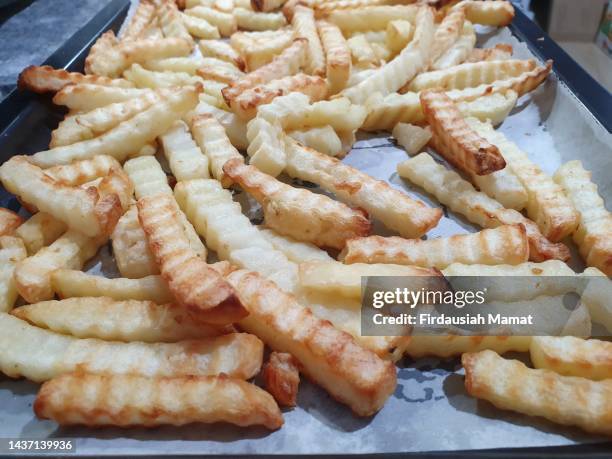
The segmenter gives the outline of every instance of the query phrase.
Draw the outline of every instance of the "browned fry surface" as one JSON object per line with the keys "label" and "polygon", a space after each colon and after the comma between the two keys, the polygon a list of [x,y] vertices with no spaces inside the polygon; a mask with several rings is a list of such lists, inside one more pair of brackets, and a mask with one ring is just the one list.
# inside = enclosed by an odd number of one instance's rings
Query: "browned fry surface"
{"label": "browned fry surface", "polygon": [[272,352],[268,361],[263,368],[263,375],[266,389],[275,399],[281,406],[286,406],[291,407],[296,405],[299,381],[299,375],[298,362],[291,354],[279,352]]}

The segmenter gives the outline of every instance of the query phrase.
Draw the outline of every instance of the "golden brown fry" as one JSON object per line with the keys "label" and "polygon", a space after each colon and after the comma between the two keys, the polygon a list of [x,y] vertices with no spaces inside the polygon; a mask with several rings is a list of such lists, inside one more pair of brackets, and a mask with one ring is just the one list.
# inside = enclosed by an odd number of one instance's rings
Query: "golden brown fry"
{"label": "golden brown fry", "polygon": [[283,291],[272,282],[255,273],[246,271],[235,271],[226,278],[235,288],[249,312],[249,316],[240,321],[240,327],[258,335],[275,351],[291,353],[299,362],[304,374],[327,390],[333,397],[349,406],[359,416],[369,416],[378,411],[393,392],[396,385],[395,368],[391,362],[383,361],[372,352],[360,347],[350,335],[333,327],[330,322],[316,318],[310,310],[300,305],[293,296]]}
{"label": "golden brown fry", "polygon": [[35,414],[42,419],[51,419],[62,425],[84,424],[88,426],[153,427],[168,424],[178,426],[190,423],[208,423],[225,422],[242,426],[261,425],[273,430],[280,428],[283,423],[282,414],[271,396],[263,390],[242,380],[230,378],[225,375],[213,376],[178,376],[151,378],[133,375],[98,375],[82,373],[65,374],[48,382],[41,387],[34,404]]}
{"label": "golden brown fry", "polygon": [[29,90],[38,93],[56,92],[68,85],[73,84],[93,84],[105,86],[110,86],[130,88],[134,85],[126,79],[112,79],[107,77],[94,75],[86,75],[76,72],[69,72],[63,69],[55,69],[50,66],[29,66],[20,73],[18,80],[18,87],[23,90]]}
{"label": "golden brown fry", "polygon": [[473,49],[471,53],[468,57],[465,62],[495,61],[496,60],[506,60],[511,59],[513,53],[513,49],[512,45],[505,43],[500,43],[491,48],[482,48],[484,49],[477,48]]}
{"label": "golden brown fry", "polygon": [[612,413],[612,380],[594,382],[583,378],[561,376],[551,371],[530,369],[518,360],[505,360],[492,351],[483,351],[475,354],[463,354],[462,361],[466,373],[465,384],[467,392],[474,397],[489,401],[498,408],[512,410],[532,416],[540,416],[560,424],[577,426],[589,432],[612,435],[612,427],[610,420]]}
{"label": "golden brown fry", "polygon": [[462,8],[461,9],[453,10],[448,14],[447,14],[437,28],[434,37],[433,45],[431,53],[431,61],[434,62],[454,44],[458,38],[462,30],[465,19],[465,14]]}
{"label": "golden brown fry", "polygon": [[272,352],[267,363],[263,367],[263,377],[266,390],[272,395],[279,405],[283,406],[292,407],[296,405],[299,380],[299,375],[298,362],[291,354],[280,352]]}
{"label": "golden brown fry", "polygon": [[4,208],[0,208],[0,236],[7,236],[12,235],[19,226],[23,223],[23,219],[18,215],[14,212],[8,209]]}
{"label": "golden brown fry", "polygon": [[335,25],[326,21],[317,21],[317,26],[323,48],[325,50],[326,70],[326,77],[329,84],[329,91],[330,95],[335,94],[343,89],[348,81],[351,71],[351,54],[346,41],[339,28]]}
{"label": "golden brown fry", "polygon": [[468,126],[454,103],[443,91],[427,90],[420,94],[421,104],[427,121],[432,129],[432,144],[445,159],[466,173],[478,175],[486,175],[504,168],[506,164],[497,147],[481,137]]}
{"label": "golden brown fry", "polygon": [[120,38],[122,41],[139,39],[144,34],[145,30],[153,21],[156,15],[156,7],[153,1],[147,0],[140,0],[137,7],[125,28]]}
{"label": "golden brown fry", "polygon": [[369,234],[371,225],[362,211],[353,209],[324,195],[313,193],[305,189],[291,187],[259,171],[256,167],[247,165],[240,159],[234,159],[225,163],[223,170],[230,178],[248,192],[262,205],[266,225],[279,233],[301,241],[310,242],[318,246],[342,249],[348,239]]}
{"label": "golden brown fry", "polygon": [[130,374],[148,377],[217,375],[221,373],[241,379],[250,379],[258,373],[261,367],[263,355],[263,343],[255,336],[245,333],[235,333],[195,340],[187,340],[174,343],[111,342],[94,339],[80,339],[52,332],[29,324],[9,314],[0,314],[0,371],[13,378],[22,376],[36,382],[42,382],[66,373],[80,371],[103,374]]}
{"label": "golden brown fry", "polygon": [[14,276],[14,272],[17,264],[28,256],[23,242],[20,238],[4,235],[0,235],[0,313],[8,312],[12,309],[18,296],[16,282]]}
{"label": "golden brown fry", "polygon": [[279,54],[293,42],[293,35],[292,30],[275,30],[277,31],[253,32],[238,32],[232,35],[231,42],[232,46],[239,51],[245,62],[246,69],[251,72],[270,62]]}
{"label": "golden brown fry", "polygon": [[519,264],[528,260],[529,246],[524,227],[520,225],[505,225],[492,229],[486,229],[477,233],[425,240],[409,240],[397,237],[390,237],[372,236],[365,238],[354,239],[347,242],[344,259],[345,263],[390,263],[438,268],[442,269],[453,263],[498,265],[499,264]]}
{"label": "golden brown fry", "polygon": [[49,214],[42,212],[38,212],[16,229],[15,234],[23,240],[29,255],[32,255],[42,248],[52,243],[66,231],[66,225]]}
{"label": "golden brown fry", "polygon": [[180,304],[196,312],[200,313],[203,321],[214,323],[232,323],[248,314],[237,297],[233,289],[224,279],[190,248],[189,240],[179,219],[180,210],[172,195],[163,193],[142,198],[137,202],[139,219],[148,241],[149,247],[159,266],[162,277],[167,281],[170,289]]}
{"label": "golden brown fry", "polygon": [[55,166],[45,170],[45,174],[50,176],[60,183],[67,186],[73,186],[82,185],[101,177],[107,176],[113,168],[122,168],[117,160],[110,156],[104,155],[98,155],[93,158],[74,162],[70,164]]}

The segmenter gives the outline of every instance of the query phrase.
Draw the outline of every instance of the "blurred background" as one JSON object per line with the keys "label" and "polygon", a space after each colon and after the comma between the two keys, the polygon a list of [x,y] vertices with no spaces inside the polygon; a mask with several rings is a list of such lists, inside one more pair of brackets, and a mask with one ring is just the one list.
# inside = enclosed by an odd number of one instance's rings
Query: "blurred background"
{"label": "blurred background", "polygon": [[[17,76],[24,67],[31,64],[40,64],[103,8],[108,0],[14,0],[0,0],[0,98],[14,87]],[[566,52],[610,92],[612,92],[612,0],[512,0],[515,5],[520,8],[564,48]]]}

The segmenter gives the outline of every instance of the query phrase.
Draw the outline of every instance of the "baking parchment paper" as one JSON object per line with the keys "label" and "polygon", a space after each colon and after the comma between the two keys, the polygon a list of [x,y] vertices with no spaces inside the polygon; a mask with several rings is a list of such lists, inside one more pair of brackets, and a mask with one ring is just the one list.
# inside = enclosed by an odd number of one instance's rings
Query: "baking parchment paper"
{"label": "baking parchment paper", "polygon": [[[264,429],[254,428],[245,429],[227,425],[193,425],[180,428],[168,427],[149,429],[116,429],[59,428],[54,422],[37,420],[33,415],[32,404],[39,385],[23,380],[0,379],[0,436],[5,437],[38,438],[70,437],[76,441],[77,454],[94,455],[230,454],[371,453],[455,450],[513,447],[555,446],[603,440],[586,434],[577,429],[561,427],[543,420],[501,410],[467,396],[463,384],[463,372],[457,359],[443,360],[428,358],[415,361],[406,359],[399,364],[397,390],[378,414],[370,419],[357,418],[347,408],[331,399],[325,391],[307,381],[301,381],[297,408],[284,412],[285,424],[279,431],[270,433]],[[552,174],[562,162],[579,158],[593,173],[593,178],[608,203],[612,201],[612,137],[565,85],[553,75],[537,91],[522,98],[500,129],[548,173]],[[387,133],[361,136],[344,161],[361,170],[435,206],[440,204],[399,178],[395,170],[397,163],[409,158],[405,152],[397,147]],[[479,46],[490,46],[499,42],[510,42],[519,58],[534,57],[507,29],[497,30],[479,28]],[[479,230],[465,220],[447,212],[439,225],[428,233],[429,238]],[[104,251],[90,271],[113,276],[109,252]],[[575,259],[574,264],[579,270],[581,263]],[[522,357],[510,354],[508,358]]]}

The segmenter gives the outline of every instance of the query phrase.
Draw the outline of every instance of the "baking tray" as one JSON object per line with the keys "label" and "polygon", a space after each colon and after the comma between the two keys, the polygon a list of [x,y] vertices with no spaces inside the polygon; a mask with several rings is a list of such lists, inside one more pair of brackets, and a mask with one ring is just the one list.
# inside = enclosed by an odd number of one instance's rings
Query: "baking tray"
{"label": "baking tray", "polygon": [[[502,411],[467,396],[463,386],[462,370],[457,359],[405,359],[398,367],[398,388],[379,414],[369,419],[355,418],[347,408],[335,402],[321,389],[305,381],[301,382],[297,408],[285,412],[285,427],[273,433],[257,428],[244,429],[226,425],[196,425],[179,428],[167,427],[152,429],[116,429],[58,428],[54,422],[34,419],[31,406],[39,385],[23,380],[15,381],[0,376],[0,438],[71,438],[76,442],[77,455],[136,455],[155,456],[159,455],[330,454],[423,454],[439,457],[511,457],[610,456],[612,444],[572,428],[564,428],[542,420]],[[612,140],[610,132],[612,103],[610,95],[518,10],[517,16],[510,30],[497,31],[481,29],[480,44],[511,41],[519,58],[534,54],[541,59],[555,58],[555,74],[535,93],[522,99],[500,128],[550,174],[563,161],[579,158],[591,169],[603,195],[612,200],[612,185],[609,174],[612,169]],[[52,105],[49,98],[15,91],[0,104],[0,163],[16,154],[30,154],[46,148],[51,132],[64,115],[64,111]],[[432,204],[432,200],[400,179],[395,172],[395,165],[406,158],[405,152],[397,148],[388,135],[362,136],[344,161],[362,170]],[[129,0],[114,0],[46,62],[50,65],[78,71],[94,39],[107,29],[118,29],[128,10]],[[474,231],[474,227],[465,221],[451,216],[429,233],[429,237]],[[0,188],[0,205],[19,210],[18,201]]]}

